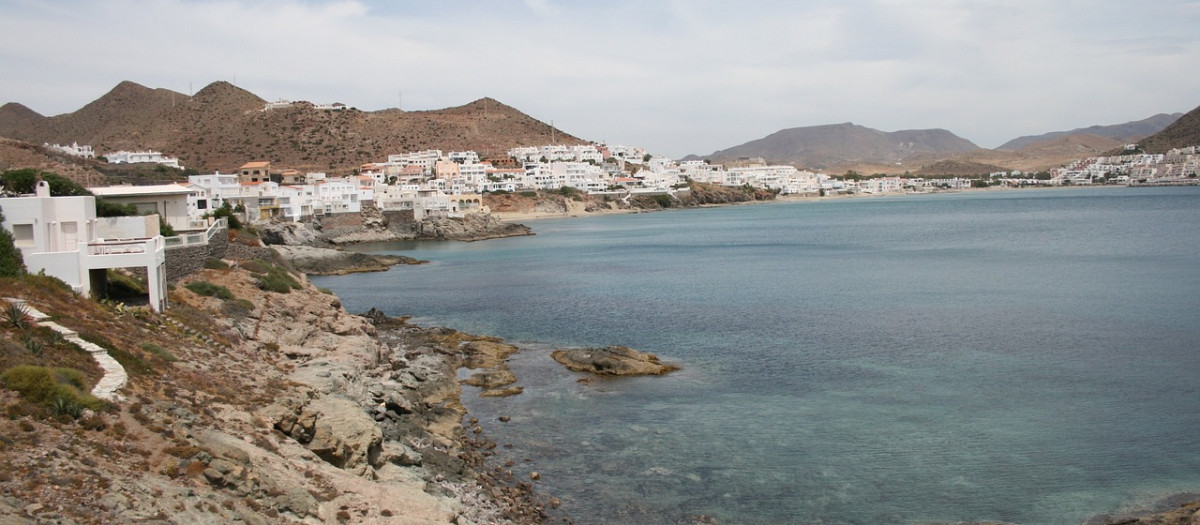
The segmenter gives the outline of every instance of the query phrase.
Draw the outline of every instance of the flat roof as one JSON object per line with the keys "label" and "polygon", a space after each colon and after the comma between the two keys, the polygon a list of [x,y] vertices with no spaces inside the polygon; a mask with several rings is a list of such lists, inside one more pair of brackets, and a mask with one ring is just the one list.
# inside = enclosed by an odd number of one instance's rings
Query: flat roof
{"label": "flat roof", "polygon": [[166,185],[128,186],[118,186],[98,187],[88,188],[94,195],[104,197],[135,196],[160,195],[193,194],[197,192],[197,190],[178,184],[168,184]]}

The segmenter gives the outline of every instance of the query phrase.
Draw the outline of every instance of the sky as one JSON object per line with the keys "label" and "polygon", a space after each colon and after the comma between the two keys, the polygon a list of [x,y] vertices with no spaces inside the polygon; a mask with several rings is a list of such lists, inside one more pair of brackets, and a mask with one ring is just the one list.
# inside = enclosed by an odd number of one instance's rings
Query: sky
{"label": "sky", "polygon": [[1200,0],[744,0],[739,2],[698,0],[392,0],[0,0],[0,102],[19,102],[46,116],[74,112],[125,80],[188,94],[216,81],[229,81],[263,98],[342,103],[368,111],[397,107],[407,110],[440,109],[490,97],[582,139],[635,146],[676,158],[728,148],[789,128],[849,122],[884,131],[942,128],[989,149],[1019,136],[1140,120],[1159,113],[1187,112],[1200,105]]}

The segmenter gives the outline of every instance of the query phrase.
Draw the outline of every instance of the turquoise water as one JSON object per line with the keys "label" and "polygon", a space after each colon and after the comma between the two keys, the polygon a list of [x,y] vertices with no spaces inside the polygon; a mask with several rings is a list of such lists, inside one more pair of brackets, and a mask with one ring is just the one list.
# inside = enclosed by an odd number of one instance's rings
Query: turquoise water
{"label": "turquoise water", "polygon": [[[671,523],[702,513],[730,523],[803,523],[848,524],[996,520],[1025,524],[1067,524],[1200,486],[1200,191],[1196,188],[1100,188],[985,192],[785,203],[532,222],[536,236],[471,243],[416,243],[362,246],[361,250],[404,254],[433,261],[427,265],[313,280],[337,293],[351,312],[378,307],[392,315],[414,315],[414,322],[506,337],[526,348],[511,361],[526,393],[504,399],[481,399],[467,386],[463,399],[497,442],[520,476],[536,469],[540,488],[563,499],[562,510],[578,523]],[[556,347],[620,344],[655,353],[685,368],[670,376],[580,382],[547,356]]]}

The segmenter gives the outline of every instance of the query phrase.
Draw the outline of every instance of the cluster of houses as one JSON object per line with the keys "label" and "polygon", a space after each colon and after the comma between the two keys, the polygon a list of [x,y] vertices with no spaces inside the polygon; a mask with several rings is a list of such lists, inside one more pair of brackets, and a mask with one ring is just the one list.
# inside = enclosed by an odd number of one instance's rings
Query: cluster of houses
{"label": "cluster of houses", "polygon": [[[488,212],[480,197],[484,193],[571,189],[620,200],[635,195],[673,195],[691,181],[736,187],[743,186],[778,191],[781,195],[847,193],[875,194],[969,188],[975,182],[970,178],[929,178],[899,177],[841,178],[784,165],[771,165],[760,159],[742,159],[727,166],[700,160],[679,161],[647,153],[643,148],[602,144],[524,146],[510,149],[505,158],[484,160],[474,151],[427,150],[389,155],[385,161],[362,164],[355,176],[339,177],[276,168],[266,161],[247,162],[235,173],[219,173],[190,176],[186,185],[91,188],[96,195],[138,206],[140,211],[159,213],[177,231],[204,227],[213,210],[227,204],[245,214],[246,219],[301,221],[323,215],[360,212],[366,202],[383,211],[409,211],[417,221],[429,217],[460,217],[471,212]],[[1194,183],[1200,170],[1200,148],[1192,147],[1157,155],[1134,153],[1111,157],[1093,157],[1041,174],[1014,172],[992,173],[988,184],[1015,186],[1045,185]],[[116,152],[106,156],[110,162],[154,162],[177,166],[178,160],[152,152]],[[52,147],[82,155],[91,154],[91,147],[75,145]]]}
{"label": "cluster of houses", "polygon": [[[1166,185],[1197,184],[1200,177],[1200,145],[1190,147],[1173,149],[1164,154],[1129,153],[1117,156],[1095,157],[1079,160],[1060,168],[1051,171],[1051,180],[1061,184],[1083,185],[1099,183],[1136,185]],[[1125,150],[1135,150],[1137,146],[1129,145]]]}
{"label": "cluster of houses", "polygon": [[[177,169],[183,169],[178,158],[170,157],[154,150],[138,151],[128,151],[123,150],[105,154],[103,158],[110,164],[121,164],[154,163]],[[74,142],[70,145],[51,144],[45,143],[44,147],[57,152],[83,158],[97,158],[91,145],[80,145]]]}

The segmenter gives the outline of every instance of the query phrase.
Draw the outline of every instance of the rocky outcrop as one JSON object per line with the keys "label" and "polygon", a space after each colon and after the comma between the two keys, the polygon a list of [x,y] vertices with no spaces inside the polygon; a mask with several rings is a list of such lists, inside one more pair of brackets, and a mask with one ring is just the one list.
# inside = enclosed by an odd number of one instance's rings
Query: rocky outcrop
{"label": "rocky outcrop", "polygon": [[415,221],[411,211],[384,212],[372,207],[364,207],[362,213],[330,215],[315,220],[316,227],[327,241],[338,245],[368,242],[386,242],[416,240],[443,240],[472,241],[515,236],[532,235],[532,230],[524,225],[507,223],[489,214],[471,213],[461,218],[430,218]]}
{"label": "rocky outcrop", "polygon": [[288,221],[255,222],[254,228],[262,242],[267,245],[310,246],[323,246],[328,244],[320,234],[305,224]]}
{"label": "rocky outcrop", "polygon": [[656,355],[635,350],[622,346],[609,346],[601,348],[590,348],[559,350],[552,352],[551,357],[571,370],[603,375],[629,376],[642,375],[661,375],[680,369],[676,365],[661,363]]}
{"label": "rocky outcrop", "polygon": [[316,399],[295,411],[286,411],[286,404],[278,405],[269,412],[277,416],[274,427],[298,442],[330,464],[361,476],[372,477],[372,469],[381,466],[380,457],[382,449],[382,432],[359,405],[347,399],[327,396]]}
{"label": "rocky outcrop", "polygon": [[507,368],[506,359],[519,350],[515,346],[493,340],[473,340],[461,344],[460,348],[464,354],[462,367],[472,370],[479,370],[463,381],[464,384],[481,388],[481,397],[505,397],[522,393],[524,388],[512,385],[517,382],[517,377]]}
{"label": "rocky outcrop", "polygon": [[350,273],[384,271],[397,264],[420,264],[428,262],[405,256],[368,254],[334,249],[305,246],[272,245],[271,248],[293,267],[297,270],[310,275],[342,275]]}
{"label": "rocky outcrop", "polygon": [[529,235],[533,234],[531,229],[523,225],[504,222],[489,214],[468,214],[463,218],[444,218],[427,220],[419,223],[417,239],[473,241],[497,238]]}

